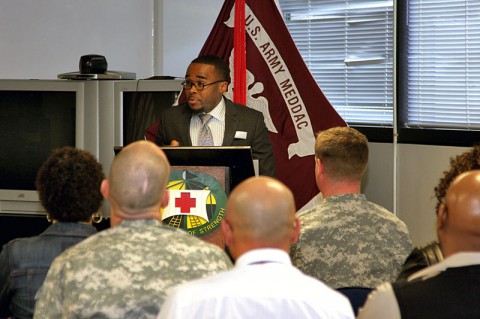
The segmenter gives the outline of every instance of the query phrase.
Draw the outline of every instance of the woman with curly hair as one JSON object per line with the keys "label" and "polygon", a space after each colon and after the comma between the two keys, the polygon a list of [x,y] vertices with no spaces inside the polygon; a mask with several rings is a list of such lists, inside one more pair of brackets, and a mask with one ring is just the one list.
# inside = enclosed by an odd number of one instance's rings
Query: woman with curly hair
{"label": "woman with curly hair", "polygon": [[102,166],[93,155],[86,151],[71,147],[62,147],[54,150],[40,168],[37,174],[36,185],[40,200],[47,213],[47,219],[53,222],[43,233],[34,237],[15,239],[4,245],[0,255],[0,318],[11,316],[15,318],[32,318],[35,304],[35,294],[42,284],[50,266],[54,259],[66,249],[96,232],[96,228],[92,226],[92,215],[96,214],[100,208],[103,198],[100,192],[100,185],[105,177],[103,173]]}
{"label": "woman with curly hair", "polygon": [[469,151],[459,155],[457,157],[450,159],[450,169],[444,172],[443,176],[440,180],[438,185],[435,188],[435,195],[437,199],[436,212],[443,201],[447,190],[452,181],[459,175],[467,171],[473,170],[480,169],[480,145],[476,145]]}
{"label": "woman with curly hair", "polygon": [[[443,176],[436,187],[434,189],[436,199],[437,197],[436,212],[437,212],[444,199],[447,190],[452,181],[459,175],[467,171],[480,169],[480,145],[476,145],[469,151],[450,159],[450,168],[443,173]],[[421,247],[416,247],[409,256],[404,264],[400,273],[396,280],[397,282],[404,281],[412,274],[424,268],[443,260],[443,256],[440,245],[438,241],[434,241]]]}

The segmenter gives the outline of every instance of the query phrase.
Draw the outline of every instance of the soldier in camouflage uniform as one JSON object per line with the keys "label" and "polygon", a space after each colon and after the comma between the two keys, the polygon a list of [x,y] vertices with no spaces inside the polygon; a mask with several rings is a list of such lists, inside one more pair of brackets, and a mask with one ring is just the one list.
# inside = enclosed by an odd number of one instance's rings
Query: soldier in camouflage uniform
{"label": "soldier in camouflage uniform", "polygon": [[109,180],[104,180],[101,189],[102,193],[111,203],[111,229],[103,231],[66,251],[55,260],[50,269],[44,284],[37,295],[37,301],[34,318],[156,318],[165,297],[167,288],[177,284],[228,269],[231,265],[229,258],[220,248],[187,234],[180,230],[160,225],[160,208],[165,207],[168,202],[168,192],[165,191],[170,169],[164,153],[153,143],[142,141],[133,143],[123,149],[115,158],[112,164]]}
{"label": "soldier in camouflage uniform", "polygon": [[407,226],[392,213],[379,205],[369,202],[360,191],[361,179],[366,169],[368,158],[368,142],[365,136],[353,128],[345,127],[337,127],[319,133],[315,146],[315,173],[317,184],[324,198],[321,204],[299,215],[302,225],[302,230],[298,243],[291,252],[294,265],[306,273],[323,281],[333,288],[354,287],[362,287],[373,288],[386,281],[394,281],[400,270],[402,265],[412,249],[412,245]]}

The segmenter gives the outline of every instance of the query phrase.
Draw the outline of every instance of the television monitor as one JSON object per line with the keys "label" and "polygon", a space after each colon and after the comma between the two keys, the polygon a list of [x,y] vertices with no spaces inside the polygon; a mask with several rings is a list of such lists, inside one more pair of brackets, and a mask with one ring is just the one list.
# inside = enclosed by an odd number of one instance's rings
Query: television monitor
{"label": "television monitor", "polygon": [[134,141],[144,139],[145,130],[158,120],[161,112],[165,109],[171,107],[175,102],[182,88],[181,84],[182,80],[141,80],[133,82],[117,82],[115,89],[115,95],[118,99],[115,104],[116,117],[115,122],[120,125],[117,127],[115,139],[121,145],[125,146]]}
{"label": "television monitor", "polygon": [[54,148],[64,146],[73,146],[87,150],[98,157],[98,108],[96,95],[86,92],[96,92],[96,83],[83,81],[53,80],[0,80],[0,214],[46,214],[40,204],[34,181],[38,169]]}
{"label": "television monitor", "polygon": [[[113,150],[114,146],[125,146],[136,140],[140,140],[144,139],[145,132],[159,117],[162,110],[172,106],[175,102],[182,88],[181,84],[182,80],[170,79],[172,80],[156,80],[145,79],[145,80],[99,81],[100,129],[100,157],[105,169],[109,171],[111,161],[113,160],[114,154]],[[104,153],[105,149],[108,153]]]}

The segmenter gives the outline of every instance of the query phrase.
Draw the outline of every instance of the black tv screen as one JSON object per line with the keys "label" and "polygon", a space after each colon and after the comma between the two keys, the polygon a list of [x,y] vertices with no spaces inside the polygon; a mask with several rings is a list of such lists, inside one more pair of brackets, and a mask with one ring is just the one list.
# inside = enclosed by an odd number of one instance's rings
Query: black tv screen
{"label": "black tv screen", "polygon": [[38,169],[54,148],[64,146],[75,146],[76,116],[76,92],[62,91],[0,91],[0,189],[23,190],[35,190],[35,180]]}
{"label": "black tv screen", "polygon": [[132,142],[144,139],[145,131],[147,129],[158,120],[162,111],[167,108],[171,107],[174,103],[178,96],[179,92],[175,91],[162,91],[150,92],[123,92],[123,145],[127,145]]}

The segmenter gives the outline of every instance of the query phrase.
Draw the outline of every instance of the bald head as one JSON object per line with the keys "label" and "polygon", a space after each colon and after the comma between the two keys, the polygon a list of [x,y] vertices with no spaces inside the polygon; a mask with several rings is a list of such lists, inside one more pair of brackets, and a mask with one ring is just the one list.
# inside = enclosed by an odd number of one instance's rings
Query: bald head
{"label": "bald head", "polygon": [[117,216],[123,219],[135,219],[144,218],[150,216],[153,212],[158,214],[162,203],[164,199],[170,171],[170,166],[166,157],[162,150],[156,144],[146,141],[140,141],[129,144],[113,159],[108,182],[109,198]]}
{"label": "bald head", "polygon": [[447,256],[460,251],[480,251],[480,170],[475,170],[466,172],[458,176],[451,184],[447,190],[445,197],[445,203],[440,206],[437,219],[438,236],[444,251],[444,255]]}
{"label": "bald head", "polygon": [[261,176],[248,179],[237,186],[230,195],[227,204],[227,214],[224,223],[224,227],[227,226],[226,237],[227,244],[234,258],[251,249],[258,248],[278,248],[288,251],[291,244],[297,241],[299,228],[299,223],[295,215],[295,207],[293,194],[284,184],[277,180],[269,177]]}

